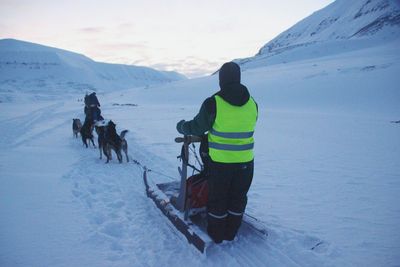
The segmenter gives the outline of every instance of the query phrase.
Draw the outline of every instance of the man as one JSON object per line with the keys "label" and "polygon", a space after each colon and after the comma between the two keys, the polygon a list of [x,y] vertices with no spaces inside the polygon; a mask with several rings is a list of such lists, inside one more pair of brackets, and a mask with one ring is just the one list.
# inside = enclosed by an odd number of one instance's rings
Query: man
{"label": "man", "polygon": [[97,97],[95,92],[94,92],[90,94],[91,95],[86,94],[84,100],[85,103],[84,112],[86,116],[85,121],[88,120],[92,121],[90,122],[92,123],[95,121],[102,120],[101,111],[99,108],[100,106],[100,104]]}
{"label": "man", "polygon": [[210,172],[208,181],[209,193],[207,207],[208,233],[215,243],[220,243],[224,240],[232,241],[236,235],[241,223],[247,202],[247,193],[252,182],[254,165],[254,156],[253,152],[254,142],[253,135],[257,118],[257,106],[246,87],[240,83],[241,79],[240,66],[233,62],[223,64],[219,72],[219,79],[220,91],[204,101],[198,114],[190,121],[181,120],[177,125],[178,132],[185,135],[201,135],[208,131],[208,140],[210,161]]}

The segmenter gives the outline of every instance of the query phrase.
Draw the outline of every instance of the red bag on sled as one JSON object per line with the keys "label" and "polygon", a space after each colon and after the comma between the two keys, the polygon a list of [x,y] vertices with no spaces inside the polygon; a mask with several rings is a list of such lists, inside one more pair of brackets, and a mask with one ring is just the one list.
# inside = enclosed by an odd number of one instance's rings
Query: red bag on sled
{"label": "red bag on sled", "polygon": [[190,207],[193,208],[201,208],[206,206],[207,205],[208,197],[208,186],[207,179],[200,173],[201,174],[196,174],[192,176],[187,179],[187,186],[188,198],[190,201]]}

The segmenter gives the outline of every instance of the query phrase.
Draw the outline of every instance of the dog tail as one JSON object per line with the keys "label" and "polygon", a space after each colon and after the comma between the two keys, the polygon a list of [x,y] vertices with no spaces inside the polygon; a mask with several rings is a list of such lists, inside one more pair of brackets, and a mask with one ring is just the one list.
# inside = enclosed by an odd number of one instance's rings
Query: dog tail
{"label": "dog tail", "polygon": [[127,130],[123,130],[120,135],[121,139],[124,139],[125,138],[125,134],[129,131]]}

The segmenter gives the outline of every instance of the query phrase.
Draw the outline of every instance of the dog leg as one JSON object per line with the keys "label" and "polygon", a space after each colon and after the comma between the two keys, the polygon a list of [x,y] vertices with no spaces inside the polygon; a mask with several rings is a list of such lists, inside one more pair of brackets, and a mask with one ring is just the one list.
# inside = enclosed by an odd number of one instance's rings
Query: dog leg
{"label": "dog leg", "polygon": [[121,151],[118,151],[117,156],[119,163],[122,163],[122,156]]}
{"label": "dog leg", "polygon": [[96,144],[95,146],[93,138],[90,138],[90,142],[91,141],[94,148],[96,148]]}
{"label": "dog leg", "polygon": [[106,145],[103,145],[103,147],[102,145],[103,153],[105,156],[105,158],[106,156],[108,160],[108,158],[106,150]]}
{"label": "dog leg", "polygon": [[106,147],[103,152],[104,152],[107,158],[106,164],[107,162],[108,164],[111,159],[111,149],[108,147]]}
{"label": "dog leg", "polygon": [[128,151],[128,145],[125,139],[123,139],[122,142],[121,147],[124,152],[125,153],[127,162],[129,162],[129,159],[127,151]]}
{"label": "dog leg", "polygon": [[127,151],[127,147],[124,147],[123,150],[126,156],[127,163],[128,161],[129,163],[129,159]]}
{"label": "dog leg", "polygon": [[85,139],[82,135],[82,139],[83,143],[86,147],[87,149],[88,147],[88,146],[86,138]]}
{"label": "dog leg", "polygon": [[111,158],[109,154],[108,155],[108,150],[106,154],[105,152],[105,154],[107,158],[106,163],[110,163],[109,162]]}

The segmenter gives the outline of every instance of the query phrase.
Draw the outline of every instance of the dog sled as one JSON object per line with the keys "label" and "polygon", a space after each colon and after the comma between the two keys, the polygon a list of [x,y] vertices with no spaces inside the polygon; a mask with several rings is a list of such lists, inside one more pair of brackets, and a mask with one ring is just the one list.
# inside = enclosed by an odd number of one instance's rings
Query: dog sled
{"label": "dog sled", "polygon": [[[183,144],[180,157],[182,162],[182,166],[178,168],[181,180],[177,181],[164,183],[153,183],[150,177],[151,171],[144,167],[143,178],[147,196],[153,200],[155,204],[169,220],[176,229],[186,237],[187,241],[195,247],[202,253],[214,243],[207,233],[207,218],[206,207],[208,190],[206,178],[207,175],[204,169],[205,162],[200,162],[195,150],[194,143],[198,143],[202,141],[202,137],[192,136],[176,137],[175,142]],[[241,235],[257,235],[265,239],[268,235],[265,227],[259,220],[249,214],[245,213],[243,217],[242,224],[238,234]],[[194,153],[195,158],[200,168],[190,163],[189,158],[190,152]],[[189,175],[188,168],[192,169],[192,175]]]}

